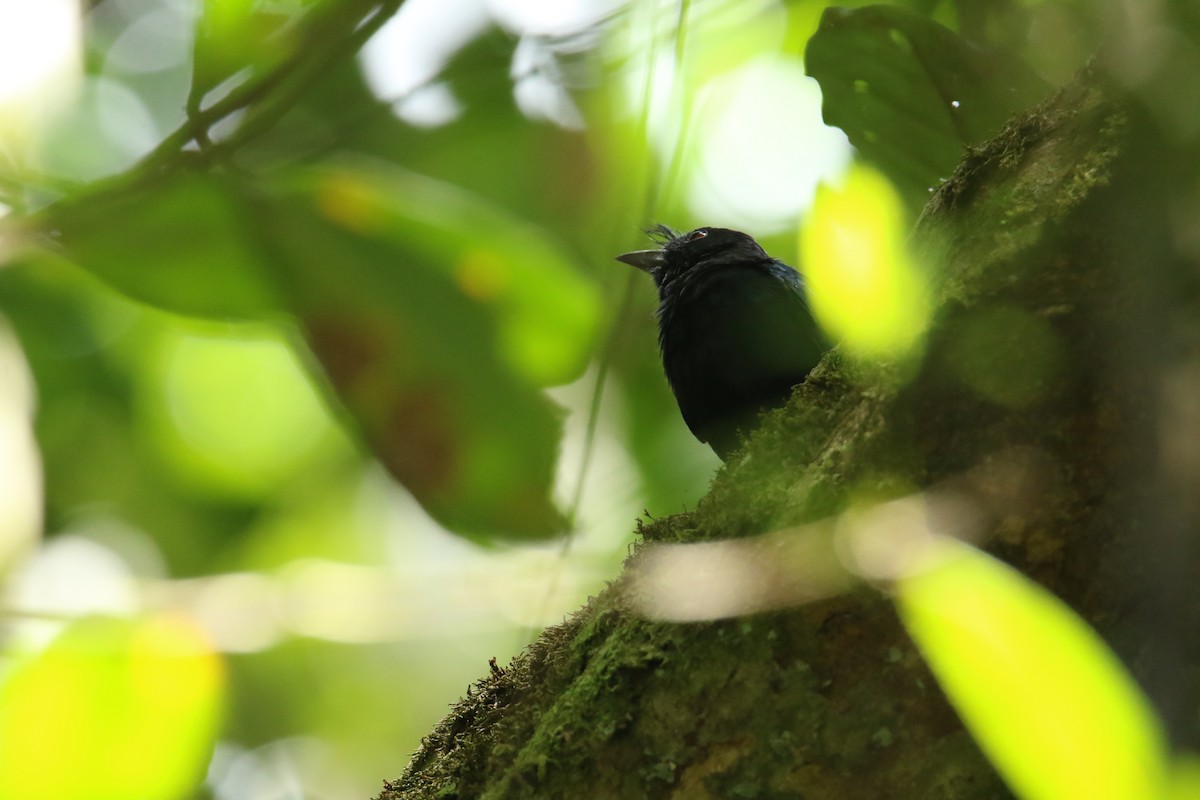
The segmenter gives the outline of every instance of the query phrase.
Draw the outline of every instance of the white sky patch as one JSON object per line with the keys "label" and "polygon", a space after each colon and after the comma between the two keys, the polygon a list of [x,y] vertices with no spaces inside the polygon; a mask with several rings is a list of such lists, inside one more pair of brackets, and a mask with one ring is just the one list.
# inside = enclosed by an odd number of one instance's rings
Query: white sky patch
{"label": "white sky patch", "polygon": [[805,75],[800,62],[779,56],[761,56],[734,71],[716,78],[704,89],[690,128],[697,137],[698,163],[688,182],[688,205],[698,219],[721,219],[723,224],[751,226],[759,231],[788,225],[811,204],[817,185],[842,173],[850,162],[851,148],[843,132],[823,124],[820,107],[821,97],[817,83]]}
{"label": "white sky patch", "polygon": [[514,52],[510,73],[514,81],[514,96],[520,110],[529,118],[548,120],[566,129],[577,130],[585,127],[582,115],[563,85],[559,76],[554,54],[544,46],[538,38],[525,36],[518,44]]}
{"label": "white sky patch", "polygon": [[14,560],[30,548],[41,534],[43,497],[42,472],[40,454],[32,431],[32,419],[35,403],[33,379],[23,353],[5,322],[0,328],[0,442],[0,570],[9,567]]}
{"label": "white sky patch", "polygon": [[78,0],[0,0],[0,137],[19,140],[32,135],[69,101],[82,75],[82,22]]}
{"label": "white sky patch", "polygon": [[123,31],[107,52],[107,65],[128,73],[145,73],[163,70],[180,65],[190,57],[192,45],[192,32],[195,20],[182,8],[162,7],[138,18]]}
{"label": "white sky patch", "polygon": [[584,30],[613,14],[627,4],[628,0],[487,0],[487,6],[498,22],[506,28],[528,34],[551,35],[566,35]]}
{"label": "white sky patch", "polygon": [[415,126],[434,127],[451,122],[462,113],[461,105],[447,83],[432,83],[454,55],[494,23],[523,37],[515,52],[511,71],[514,78],[514,101],[527,117],[549,121],[571,130],[583,127],[583,117],[559,79],[554,53],[539,44],[538,36],[565,36],[584,31],[618,11],[629,0],[408,0],[363,49],[360,59],[368,84],[377,98],[390,104],[398,117]]}
{"label": "white sky patch", "polygon": [[80,62],[81,34],[80,12],[77,0],[0,0],[0,104],[41,92],[48,82],[55,82],[64,73],[77,69]]}
{"label": "white sky patch", "polygon": [[457,100],[446,85],[420,98],[421,87],[433,80],[455,54],[492,24],[483,0],[408,0],[394,16],[372,37],[360,54],[360,61],[368,84],[377,98],[392,105],[399,117],[417,125],[430,126],[453,120],[459,113]]}
{"label": "white sky patch", "polygon": [[435,128],[455,121],[462,112],[462,105],[446,83],[439,82],[416,88],[394,103],[393,110],[402,120],[416,127]]}

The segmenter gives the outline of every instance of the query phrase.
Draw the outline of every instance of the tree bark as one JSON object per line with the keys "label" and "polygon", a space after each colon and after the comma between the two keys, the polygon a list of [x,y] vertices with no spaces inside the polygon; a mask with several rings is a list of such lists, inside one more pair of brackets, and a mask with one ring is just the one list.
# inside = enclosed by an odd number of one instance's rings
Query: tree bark
{"label": "tree bark", "polygon": [[[1180,502],[1180,491],[1195,487],[1188,452],[1173,461],[1165,420],[1199,383],[1194,359],[1195,301],[1166,224],[1172,180],[1156,130],[1140,105],[1093,68],[969,155],[927,206],[911,240],[935,278],[936,317],[919,367],[854,365],[835,350],[780,412],[769,415],[741,458],[729,463],[695,511],[639,525],[643,545],[733,540],[831,518],[865,498],[881,500],[951,487],[987,519],[983,546],[1063,598],[1107,639],[1162,708],[1177,742],[1194,742],[1196,707],[1186,665],[1197,665],[1196,624],[1194,501]],[[618,580],[569,620],[548,630],[506,669],[483,679],[428,736],[401,778],[387,784],[381,800],[420,798],[1000,798],[1010,794],[945,701],[881,588],[861,583],[830,598],[726,620],[688,623],[655,621],[635,611],[630,592],[642,556],[638,551]],[[987,344],[964,369],[964,340]],[[1183,420],[1196,421],[1184,402]]]}

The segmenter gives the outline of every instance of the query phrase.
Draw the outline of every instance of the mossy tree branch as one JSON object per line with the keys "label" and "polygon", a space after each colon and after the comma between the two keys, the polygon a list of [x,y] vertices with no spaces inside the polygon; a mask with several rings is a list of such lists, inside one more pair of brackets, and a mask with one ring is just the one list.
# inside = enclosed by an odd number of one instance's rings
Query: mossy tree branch
{"label": "mossy tree branch", "polygon": [[[1186,684],[1162,663],[1200,664],[1193,638],[1163,659],[1164,632],[1200,621],[1195,594],[1170,598],[1172,624],[1164,625],[1155,592],[1196,574],[1195,549],[1161,533],[1158,412],[1163,376],[1194,351],[1194,326],[1175,324],[1196,314],[1194,295],[1171,287],[1180,263],[1168,243],[1161,160],[1146,157],[1153,130],[1136,103],[1094,68],[973,153],[932,199],[912,240],[936,272],[938,313],[920,371],[903,381],[895,368],[863,369],[833,352],[716,481],[697,510],[640,526],[644,542],[699,542],[754,535],[829,517],[864,495],[884,498],[954,484],[991,514],[984,546],[1060,595],[1103,634],[1165,708]],[[866,586],[808,605],[725,621],[684,624],[650,621],[631,610],[627,573],[564,624],[550,629],[507,669],[483,680],[428,736],[401,779],[388,784],[380,799],[558,797],[623,798],[996,798],[1009,794],[946,703],[883,593]],[[956,350],[972,321],[990,312],[1028,321],[1049,334],[1055,354],[1045,380],[1021,397],[982,393],[955,369]],[[1174,727],[1178,742],[1195,733],[1184,723]]]}

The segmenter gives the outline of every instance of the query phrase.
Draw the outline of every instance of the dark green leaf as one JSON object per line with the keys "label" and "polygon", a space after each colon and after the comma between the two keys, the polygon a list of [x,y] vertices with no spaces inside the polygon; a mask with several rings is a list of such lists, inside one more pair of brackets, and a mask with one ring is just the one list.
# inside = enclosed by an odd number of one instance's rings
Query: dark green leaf
{"label": "dark green leaf", "polygon": [[[264,242],[291,274],[291,302],[326,373],[383,462],[437,519],[461,532],[545,537],[564,524],[548,497],[558,450],[559,422],[555,409],[530,380],[559,372],[589,338],[595,312],[593,296],[566,270],[562,255],[527,228],[503,226],[509,218],[453,188],[377,165],[372,168],[346,166],[314,172],[260,205]],[[538,352],[524,351],[525,339],[561,339]]]}
{"label": "dark green leaf", "polygon": [[392,252],[377,268],[389,278],[404,264],[434,273],[483,310],[494,320],[496,341],[485,348],[524,378],[539,385],[559,384],[577,377],[589,354],[599,315],[599,304],[594,285],[582,278],[571,258],[540,229],[463,189],[371,159],[347,159],[328,168],[310,172],[299,180],[324,217],[343,230],[374,241]]}
{"label": "dark green leaf", "polygon": [[1042,99],[1050,87],[1020,60],[1004,53],[982,50],[941,25],[897,6],[878,5],[855,9],[827,8],[817,32],[810,40],[805,55],[807,71],[820,83],[824,99],[823,110],[826,123],[842,128],[863,156],[884,171],[911,203],[921,206],[936,183],[948,177],[969,146],[994,136],[1008,117]]}
{"label": "dark green leaf", "polygon": [[148,185],[81,199],[58,208],[48,224],[58,235],[68,257],[129,296],[177,313],[216,317],[256,316],[278,305],[277,293],[263,270],[259,255],[246,247],[248,226],[253,222],[237,214],[224,179],[217,175],[183,173]]}
{"label": "dark green leaf", "polygon": [[180,313],[246,318],[287,312],[300,318],[320,364],[379,458],[438,520],[457,531],[481,535],[548,536],[563,523],[549,499],[559,435],[559,417],[538,386],[573,379],[586,363],[600,310],[594,287],[578,274],[571,259],[538,229],[460,189],[372,161],[311,170],[266,192],[224,174],[172,176],[152,185],[74,202],[51,218],[69,257],[131,296]]}

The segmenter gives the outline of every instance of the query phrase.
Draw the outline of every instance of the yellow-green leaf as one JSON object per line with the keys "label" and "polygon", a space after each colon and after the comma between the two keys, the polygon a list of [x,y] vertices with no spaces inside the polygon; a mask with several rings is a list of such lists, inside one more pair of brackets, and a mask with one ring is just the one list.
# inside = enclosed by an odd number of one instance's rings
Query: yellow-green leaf
{"label": "yellow-green leaf", "polygon": [[919,347],[929,323],[931,304],[925,278],[909,256],[905,244],[907,229],[902,201],[885,176],[870,168],[858,164],[849,170],[840,186],[821,186],[800,236],[801,267],[807,281],[810,302],[821,325],[850,352],[873,358],[903,357]]}
{"label": "yellow-green leaf", "polygon": [[964,544],[945,543],[945,561],[898,582],[897,597],[900,615],[947,695],[986,754],[1017,795],[1028,800],[1060,800],[1068,798],[1126,800],[1164,796],[1166,769],[1163,735],[1148,701],[1101,638],[1058,599],[1008,566]]}
{"label": "yellow-green leaf", "polygon": [[224,667],[201,633],[188,621],[172,617],[157,617],[134,622],[95,618],[76,622],[43,651],[33,655],[6,653],[9,667],[0,680],[0,797],[15,800],[129,800],[166,800],[186,795],[202,778],[213,748],[224,684]]}

